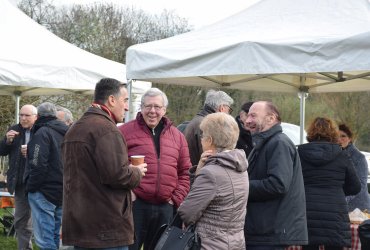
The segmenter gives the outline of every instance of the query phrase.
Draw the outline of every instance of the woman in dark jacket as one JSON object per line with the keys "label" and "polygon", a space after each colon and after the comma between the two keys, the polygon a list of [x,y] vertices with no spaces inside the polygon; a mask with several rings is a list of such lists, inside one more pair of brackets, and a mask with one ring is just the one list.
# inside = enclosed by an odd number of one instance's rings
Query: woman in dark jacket
{"label": "woman in dark jacket", "polygon": [[367,185],[368,173],[368,165],[364,154],[362,154],[352,142],[354,137],[352,132],[348,126],[344,124],[339,124],[339,142],[343,149],[347,152],[351,159],[354,165],[357,174],[360,179],[361,185],[361,191],[357,195],[353,196],[348,196],[346,197],[349,209],[349,211],[353,211],[356,207],[361,210],[366,210],[370,211],[370,197],[368,191]]}
{"label": "woman in dark jacket", "polygon": [[361,189],[360,182],[353,165],[347,154],[343,151],[338,143],[338,130],[336,124],[330,119],[317,117],[308,128],[307,139],[309,143],[300,145],[298,150],[301,160],[306,196],[307,221],[309,241],[309,245],[302,248],[305,250],[319,249],[319,245],[325,245],[325,250],[340,250],[346,246],[351,246],[351,234],[347,203],[345,197],[347,195],[356,195]]}

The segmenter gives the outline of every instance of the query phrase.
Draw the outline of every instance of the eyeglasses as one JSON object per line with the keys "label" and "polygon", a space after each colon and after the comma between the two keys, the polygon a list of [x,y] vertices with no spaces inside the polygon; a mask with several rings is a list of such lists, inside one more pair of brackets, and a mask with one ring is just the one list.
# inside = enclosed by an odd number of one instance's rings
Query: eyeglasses
{"label": "eyeglasses", "polygon": [[228,107],[229,111],[228,111],[230,115],[233,111],[233,110],[230,106],[225,104],[224,106]]}
{"label": "eyeglasses", "polygon": [[163,107],[164,106],[152,105],[143,105],[143,109],[146,111],[151,111],[153,107],[155,110],[156,111],[160,111]]}

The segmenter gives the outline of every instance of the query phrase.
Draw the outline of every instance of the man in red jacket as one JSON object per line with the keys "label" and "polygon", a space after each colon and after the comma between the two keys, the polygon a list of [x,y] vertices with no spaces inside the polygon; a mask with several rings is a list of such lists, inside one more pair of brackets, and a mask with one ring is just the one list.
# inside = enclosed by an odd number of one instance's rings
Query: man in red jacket
{"label": "man in red jacket", "polygon": [[129,122],[123,125],[119,128],[127,143],[129,156],[136,155],[144,155],[148,168],[146,175],[142,180],[139,186],[133,190],[136,197],[133,207],[134,222],[136,238],[135,244],[130,246],[130,250],[139,250],[144,243],[144,250],[149,249],[155,234],[162,225],[171,221],[174,211],[181,203],[189,191],[190,187],[188,171],[191,165],[188,147],[185,137],[172,123],[165,115],[168,104],[168,100],[165,94],[160,90],[156,88],[152,88],[143,95],[141,102],[141,112],[139,112],[135,120]]}

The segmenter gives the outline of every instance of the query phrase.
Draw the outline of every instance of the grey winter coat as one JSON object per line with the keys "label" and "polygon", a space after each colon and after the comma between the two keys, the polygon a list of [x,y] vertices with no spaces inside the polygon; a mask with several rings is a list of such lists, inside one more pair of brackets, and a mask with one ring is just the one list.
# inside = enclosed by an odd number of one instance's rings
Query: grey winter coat
{"label": "grey winter coat", "polygon": [[248,165],[245,154],[243,150],[235,149],[236,150],[222,152],[208,158],[204,166],[196,177],[189,194],[179,208],[178,211],[185,225],[196,224],[196,230],[199,234],[201,238],[201,249],[231,249],[240,250],[245,249],[245,242],[243,230],[246,212],[246,207],[249,191],[248,174],[246,170]]}
{"label": "grey winter coat", "polygon": [[360,180],[361,184],[361,191],[357,195],[353,196],[346,196],[349,211],[353,211],[355,208],[359,208],[361,210],[366,210],[370,211],[370,197],[368,191],[367,185],[368,173],[368,165],[364,155],[358,150],[356,146],[351,143],[347,147],[344,152],[347,152],[353,163],[357,174]]}

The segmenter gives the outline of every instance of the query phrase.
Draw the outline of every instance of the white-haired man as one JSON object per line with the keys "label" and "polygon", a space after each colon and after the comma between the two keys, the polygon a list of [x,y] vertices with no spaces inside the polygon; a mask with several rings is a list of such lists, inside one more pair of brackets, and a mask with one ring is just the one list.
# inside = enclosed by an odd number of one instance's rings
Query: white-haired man
{"label": "white-haired man", "polygon": [[28,104],[20,108],[19,117],[20,123],[9,128],[4,138],[0,143],[0,155],[3,156],[9,155],[9,169],[7,173],[7,188],[10,193],[15,195],[15,209],[14,222],[18,246],[18,249],[32,249],[31,236],[32,238],[32,229],[31,212],[25,192],[25,187],[23,179],[26,161],[26,147],[22,147],[20,146],[28,144],[32,136],[32,132],[31,130],[37,118],[37,110],[35,106]]}

